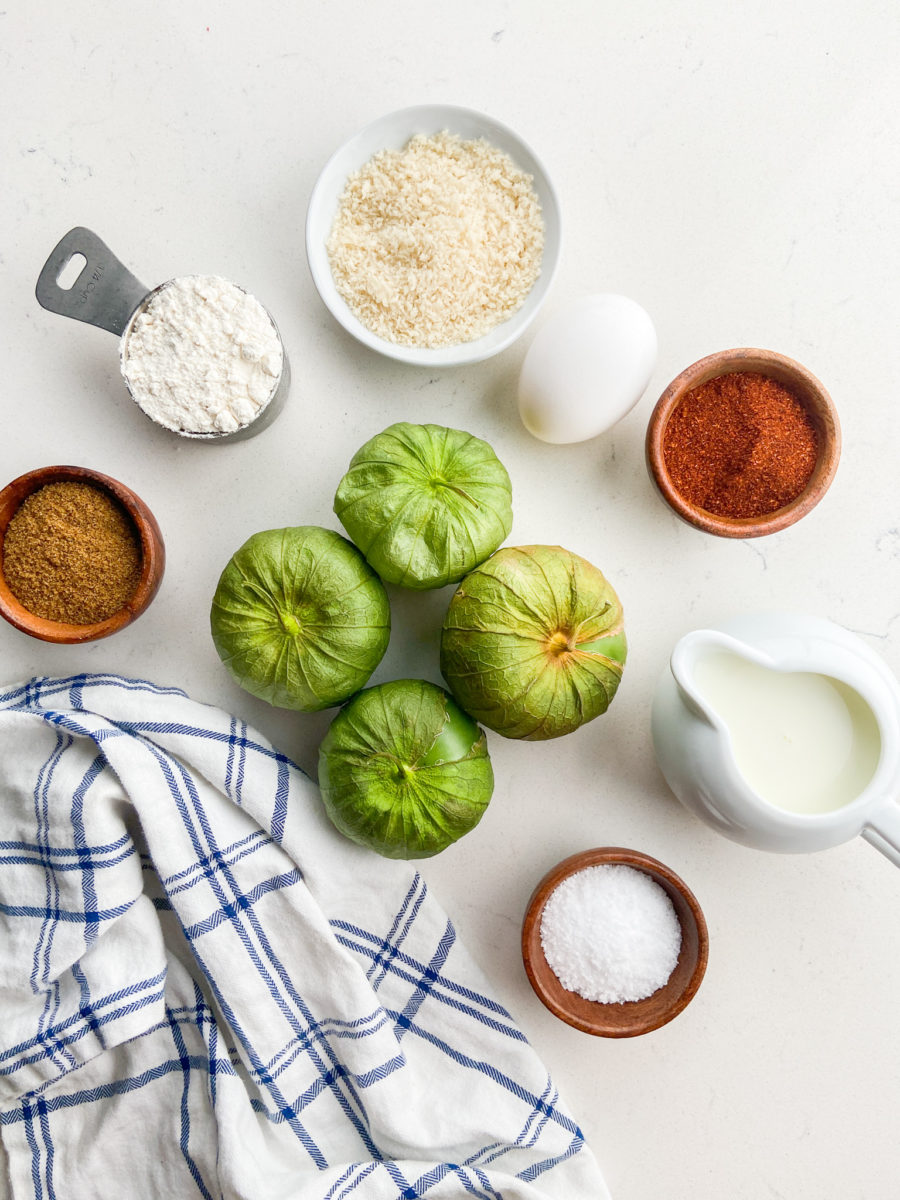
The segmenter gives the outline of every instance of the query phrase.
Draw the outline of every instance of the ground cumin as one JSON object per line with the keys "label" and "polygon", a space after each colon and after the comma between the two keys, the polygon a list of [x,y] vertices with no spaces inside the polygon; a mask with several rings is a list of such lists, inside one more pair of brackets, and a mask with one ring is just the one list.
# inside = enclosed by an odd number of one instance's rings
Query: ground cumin
{"label": "ground cumin", "polygon": [[815,465],[818,451],[817,432],[807,412],[791,390],[775,380],[757,372],[737,372],[713,378],[688,392],[674,411],[666,426],[663,450],[666,467],[676,490],[690,503],[716,515],[739,519],[766,515],[793,501],[806,487]]}
{"label": "ground cumin", "polygon": [[121,610],[135,592],[140,577],[142,560],[139,537],[133,523],[119,504],[104,491],[79,481],[47,484],[26,499],[9,522],[3,541],[2,572],[11,591],[29,612],[47,619],[85,626],[101,621]]}

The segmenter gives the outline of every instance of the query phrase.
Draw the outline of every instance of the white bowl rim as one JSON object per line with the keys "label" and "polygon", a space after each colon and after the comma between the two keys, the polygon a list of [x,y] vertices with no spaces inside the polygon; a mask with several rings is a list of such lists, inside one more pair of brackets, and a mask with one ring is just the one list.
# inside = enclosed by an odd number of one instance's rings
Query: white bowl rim
{"label": "white bowl rim", "polygon": [[[305,232],[307,262],[318,293],[331,314],[347,332],[374,351],[403,363],[433,367],[456,366],[480,362],[508,348],[531,324],[549,293],[561,256],[562,225],[558,197],[546,168],[530,146],[510,127],[488,115],[468,107],[435,103],[411,106],[382,115],[361,128],[333,152],[320,171],[308,202]],[[387,126],[410,125],[403,142],[419,131],[413,125],[426,119],[434,131],[441,127],[453,131],[454,118],[483,127],[483,132],[464,136],[483,136],[490,141],[493,132],[510,145],[500,147],[534,178],[535,191],[540,192],[546,235],[552,235],[549,255],[546,240],[540,275],[522,306],[509,318],[479,338],[466,342],[433,348],[402,345],[382,339],[363,325],[336,290],[324,248],[322,203],[326,185],[331,186],[338,167],[356,145],[368,142],[376,132]],[[356,166],[341,167],[340,178],[344,182],[351,171],[361,167],[377,151],[369,150]]]}

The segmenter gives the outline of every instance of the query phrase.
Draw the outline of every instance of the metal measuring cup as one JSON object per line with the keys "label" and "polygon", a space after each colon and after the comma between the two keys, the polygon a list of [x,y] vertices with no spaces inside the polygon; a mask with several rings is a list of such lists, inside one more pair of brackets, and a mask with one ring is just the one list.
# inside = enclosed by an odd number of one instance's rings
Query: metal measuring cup
{"label": "metal measuring cup", "polygon": [[[120,363],[125,385],[140,410],[155,426],[189,439],[205,441],[241,440],[254,435],[269,426],[282,409],[290,387],[290,366],[278,327],[266,309],[282,349],[282,367],[280,375],[268,399],[249,422],[232,431],[197,432],[171,429],[157,421],[140,406],[128,382],[124,369],[128,338],[135,320],[152,298],[172,280],[150,290],[133,275],[96,234],[84,227],[75,227],[64,236],[50,254],[39,275],[35,291],[38,302],[49,311],[94,325],[120,337]],[[74,283],[68,290],[60,287],[58,280],[65,267],[76,254],[83,256],[86,262]]]}

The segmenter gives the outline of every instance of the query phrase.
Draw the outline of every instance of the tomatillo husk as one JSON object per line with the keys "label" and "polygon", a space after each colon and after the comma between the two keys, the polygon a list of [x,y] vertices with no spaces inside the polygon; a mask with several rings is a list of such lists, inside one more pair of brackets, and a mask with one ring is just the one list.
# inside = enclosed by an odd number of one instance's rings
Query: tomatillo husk
{"label": "tomatillo husk", "polygon": [[488,443],[467,432],[433,424],[418,425],[400,421],[372,438],[355,453],[335,495],[334,510],[352,540],[385,582],[423,591],[456,582],[491,554],[508,535],[512,525],[511,486],[507,472]]}
{"label": "tomatillo husk", "polygon": [[219,579],[210,614],[212,636],[218,654],[237,683],[252,694],[276,706],[303,711],[316,711],[342,703],[365,684],[385,653],[390,635],[390,607],[383,585],[356,547],[336,532],[315,525],[263,531],[250,537],[231,559]]}
{"label": "tomatillo husk", "polygon": [[606,711],[618,688],[627,652],[621,603],[605,576],[587,560],[559,546],[505,547],[464,578],[451,600],[441,635],[441,670],[456,700],[474,719],[508,738],[539,740],[566,735]]}
{"label": "tomatillo husk", "polygon": [[484,733],[442,688],[422,680],[399,680],[368,688],[352,699],[334,719],[321,745],[319,757],[319,784],[325,808],[334,825],[349,838],[389,858],[421,858],[435,855],[469,831],[480,821],[493,791],[493,775]]}

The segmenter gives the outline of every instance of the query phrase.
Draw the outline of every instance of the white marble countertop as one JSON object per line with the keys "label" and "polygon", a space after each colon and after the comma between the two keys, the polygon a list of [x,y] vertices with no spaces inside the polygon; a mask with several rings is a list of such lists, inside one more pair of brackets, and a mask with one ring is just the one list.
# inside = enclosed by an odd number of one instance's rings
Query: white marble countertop
{"label": "white marble countertop", "polygon": [[[0,12],[4,133],[0,309],[5,345],[0,476],[59,461],[96,467],[128,483],[153,507],[167,540],[168,573],[152,609],[119,636],[81,648],[52,647],[0,627],[3,678],[99,669],[151,677],[242,714],[311,771],[330,713],[307,717],[270,709],[231,684],[208,637],[208,606],[221,566],[252,531],[291,523],[335,524],[331,497],[352,452],[392,420],[433,421],[469,429],[490,440],[514,479],[514,543],[559,542],[600,565],[623,597],[631,652],[622,686],[609,714],[564,740],[533,744],[489,738],[498,787],[480,828],[423,869],[466,941],[548,1065],[592,1144],[617,1200],[894,1200],[900,1168],[896,1115],[900,1108],[900,875],[862,841],[801,859],[754,852],[722,840],[677,805],[655,767],[648,728],[651,691],[678,636],[732,612],[775,606],[825,615],[858,632],[900,672],[900,412],[896,347],[900,322],[900,125],[897,84],[900,18],[893,0],[742,5],[481,0],[299,3],[113,6],[75,0]],[[660,362],[642,402],[610,433],[583,445],[552,447],[531,439],[515,413],[515,379],[531,334],[489,363],[439,373],[396,365],[355,344],[322,308],[306,269],[302,235],[306,203],[318,170],[339,143],[379,112],[436,100],[483,110],[515,128],[545,161],[557,185],[565,222],[564,258],[546,311],[587,292],[620,291],[646,306],[659,329]],[[272,429],[238,445],[193,445],[148,427],[121,386],[115,340],[101,331],[43,312],[32,297],[38,270],[58,237],[78,223],[94,229],[149,286],[187,272],[222,274],[252,290],[277,318],[291,357],[295,382],[287,408]],[[679,523],[653,492],[643,465],[643,435],[654,400],[673,376],[703,354],[735,345],[764,346],[798,358],[827,384],[842,416],[845,449],[835,483],[819,507],[792,530],[757,541],[714,540]],[[707,976],[694,1002],[671,1024],[639,1040],[595,1040],[558,1023],[531,994],[518,952],[520,919],[534,883],[562,856],[604,843],[631,846],[663,859],[691,885],[707,914],[712,942]],[[449,593],[392,594],[395,633],[374,681],[412,674],[438,681],[437,633]]]}

